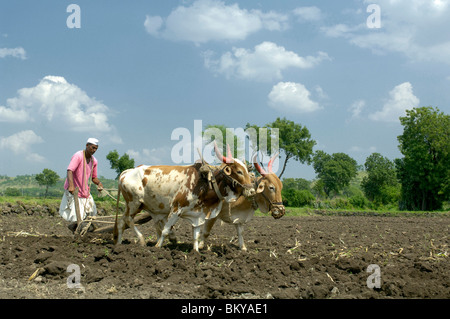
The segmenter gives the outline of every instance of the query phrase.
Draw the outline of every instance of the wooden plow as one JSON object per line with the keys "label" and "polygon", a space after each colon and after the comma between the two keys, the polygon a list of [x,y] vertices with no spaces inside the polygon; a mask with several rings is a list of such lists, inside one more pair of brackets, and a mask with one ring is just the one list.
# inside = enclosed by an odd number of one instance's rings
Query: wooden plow
{"label": "wooden plow", "polygon": [[[77,226],[75,232],[76,235],[80,235],[82,237],[87,233],[92,226],[93,228],[92,233],[112,233],[114,228],[115,220],[116,215],[100,216],[88,216],[82,221],[79,204],[78,200],[75,200],[75,205],[77,220]],[[137,226],[149,222],[152,218],[150,214],[146,212],[142,212],[136,216],[135,215],[134,222]],[[103,189],[102,192],[116,201],[118,197],[114,198],[106,189]],[[78,188],[76,188],[74,192],[74,198],[78,198]],[[125,205],[123,202],[119,202],[120,204]],[[127,224],[125,229],[129,228]],[[122,215],[118,215],[119,219]]]}

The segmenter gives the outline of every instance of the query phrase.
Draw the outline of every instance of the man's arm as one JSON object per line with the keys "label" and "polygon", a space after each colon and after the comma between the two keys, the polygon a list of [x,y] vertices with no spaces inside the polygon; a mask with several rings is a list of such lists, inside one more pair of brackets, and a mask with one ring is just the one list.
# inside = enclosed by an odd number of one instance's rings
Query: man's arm
{"label": "man's arm", "polygon": [[69,187],[68,185],[68,190],[72,195],[75,189],[74,183],[73,180],[73,172],[71,170],[67,170],[67,176]]}
{"label": "man's arm", "polygon": [[97,185],[98,189],[98,191],[102,191],[103,190],[103,186],[99,179],[96,177],[97,178],[92,178],[93,183]]}

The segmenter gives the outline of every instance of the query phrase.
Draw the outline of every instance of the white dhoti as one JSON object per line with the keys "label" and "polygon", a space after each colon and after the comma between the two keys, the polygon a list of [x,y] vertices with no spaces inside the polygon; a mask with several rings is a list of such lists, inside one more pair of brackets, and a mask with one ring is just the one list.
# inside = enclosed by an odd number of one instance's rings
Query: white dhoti
{"label": "white dhoti", "polygon": [[[72,222],[77,222],[77,218],[75,206],[74,201],[74,195],[67,190],[65,190],[64,194],[61,201],[59,213],[66,220]],[[79,201],[80,215],[83,221],[87,216],[96,216],[97,212],[96,205],[91,194],[88,198],[78,198]]]}

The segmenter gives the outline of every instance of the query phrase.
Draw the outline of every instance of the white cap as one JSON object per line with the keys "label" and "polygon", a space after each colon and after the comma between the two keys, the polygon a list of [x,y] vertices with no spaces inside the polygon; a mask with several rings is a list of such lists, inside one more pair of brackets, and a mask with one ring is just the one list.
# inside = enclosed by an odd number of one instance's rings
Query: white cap
{"label": "white cap", "polygon": [[99,143],[98,139],[94,138],[90,138],[87,140],[87,144],[93,144],[98,146],[98,141]]}

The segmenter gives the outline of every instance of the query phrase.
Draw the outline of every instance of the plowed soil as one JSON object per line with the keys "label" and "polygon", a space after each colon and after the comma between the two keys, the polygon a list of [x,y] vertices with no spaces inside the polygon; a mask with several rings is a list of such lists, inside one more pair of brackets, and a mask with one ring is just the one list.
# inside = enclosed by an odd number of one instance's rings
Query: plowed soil
{"label": "plowed soil", "polygon": [[[178,244],[167,243],[161,250],[155,247],[156,239],[152,221],[138,227],[148,240],[147,247],[139,247],[131,230],[126,230],[124,243],[116,250],[110,234],[88,234],[82,238],[73,236],[65,221],[53,209],[15,211],[11,205],[0,211],[0,298],[208,298],[263,298],[450,298],[449,217],[310,216],[290,218],[289,214],[278,220],[268,217],[255,217],[245,228],[246,253],[238,250],[234,226],[217,223],[207,243],[208,248],[197,253],[192,250],[191,227],[181,219],[176,226]],[[380,272],[379,287],[368,288],[368,280],[375,285],[374,273],[366,271],[369,265],[377,265]],[[80,269],[79,288],[75,288],[67,282],[74,274],[71,264]]]}

